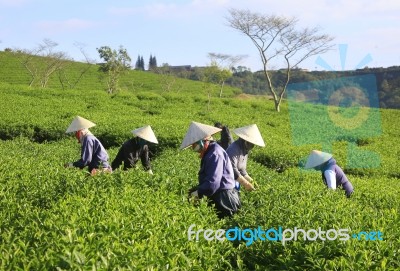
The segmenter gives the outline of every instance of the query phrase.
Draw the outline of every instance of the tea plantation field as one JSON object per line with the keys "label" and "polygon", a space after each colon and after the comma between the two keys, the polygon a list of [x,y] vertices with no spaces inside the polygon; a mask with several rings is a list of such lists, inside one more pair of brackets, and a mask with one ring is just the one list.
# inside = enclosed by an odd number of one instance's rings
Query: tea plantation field
{"label": "tea plantation field", "polygon": [[[343,140],[334,142],[332,146],[334,157],[344,169],[355,188],[354,197],[347,199],[342,190],[328,191],[322,184],[320,172],[301,170],[298,163],[313,149],[319,149],[321,145],[293,145],[288,105],[284,102],[280,113],[275,112],[273,102],[261,97],[257,98],[231,95],[227,98],[208,97],[206,93],[187,89],[176,91],[156,91],[145,89],[123,90],[113,96],[95,88],[69,90],[28,88],[23,85],[0,83],[0,270],[400,270],[400,138],[400,110],[380,110],[381,135],[350,142]],[[227,124],[231,129],[255,123],[259,127],[267,146],[263,148],[254,148],[249,158],[248,171],[256,182],[257,191],[251,192],[241,191],[242,211],[231,219],[220,220],[203,199],[197,207],[187,201],[187,190],[196,184],[200,161],[197,154],[189,150],[179,151],[179,146],[192,120],[212,125],[217,121]],[[131,130],[148,124],[152,126],[160,144],[152,147],[153,176],[147,174],[140,168],[91,177],[85,170],[65,169],[62,164],[79,159],[80,147],[73,136],[63,133],[77,114],[98,124],[90,130],[103,142],[112,160],[122,142],[131,137]],[[283,243],[279,241],[257,240],[250,244],[244,240],[229,241],[207,240],[201,234],[197,241],[188,239],[188,228],[194,224],[194,230],[277,228],[314,230],[347,229],[350,236],[349,240],[305,240],[301,238]],[[375,153],[379,159],[379,165],[368,169],[351,168],[347,161],[349,146]],[[354,238],[353,233],[380,231],[381,239]],[[322,109],[316,108],[315,115]]]}

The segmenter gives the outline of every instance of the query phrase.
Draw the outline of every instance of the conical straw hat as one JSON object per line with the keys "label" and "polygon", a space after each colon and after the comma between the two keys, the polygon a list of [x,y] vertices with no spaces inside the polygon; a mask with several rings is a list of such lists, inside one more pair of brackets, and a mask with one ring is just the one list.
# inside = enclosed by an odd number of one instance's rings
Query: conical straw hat
{"label": "conical straw hat", "polygon": [[313,168],[320,165],[329,160],[332,156],[332,154],[316,150],[312,150],[307,160],[305,167],[306,169]]}
{"label": "conical straw hat", "polygon": [[133,130],[132,132],[133,134],[145,140],[153,143],[158,144],[158,141],[153,131],[149,125]]}
{"label": "conical straw hat", "polygon": [[256,145],[263,147],[265,147],[265,144],[258,128],[256,124],[253,124],[251,125],[239,128],[234,129],[233,131],[236,135],[245,140]]}
{"label": "conical straw hat", "polygon": [[66,133],[69,133],[78,131],[85,128],[90,128],[96,125],[96,124],[86,119],[79,116],[78,116],[74,118],[69,127],[67,128]]}
{"label": "conical straw hat", "polygon": [[200,140],[210,136],[216,133],[221,131],[221,129],[216,127],[192,121],[183,141],[179,149],[183,149]]}

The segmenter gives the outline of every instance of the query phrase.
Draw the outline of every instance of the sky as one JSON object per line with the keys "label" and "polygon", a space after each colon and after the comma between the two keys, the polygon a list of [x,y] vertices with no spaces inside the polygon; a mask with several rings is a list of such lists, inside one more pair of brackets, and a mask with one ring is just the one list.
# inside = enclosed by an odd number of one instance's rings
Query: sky
{"label": "sky", "polygon": [[[34,50],[47,39],[57,43],[55,50],[65,52],[76,61],[84,61],[85,55],[92,60],[101,62],[96,49],[104,45],[116,50],[121,46],[126,49],[134,65],[138,57],[142,55],[146,65],[151,55],[156,57],[158,66],[165,64],[173,66],[180,65],[205,66],[210,64],[209,53],[225,54],[233,56],[245,56],[236,66],[245,66],[253,72],[262,69],[262,64],[258,51],[250,39],[238,31],[228,26],[229,8],[240,9],[267,15],[273,15],[298,18],[298,28],[311,27],[318,27],[321,33],[334,37],[332,50],[319,56],[314,56],[301,63],[298,67],[311,70],[349,70],[365,67],[381,67],[400,66],[400,0],[305,0],[301,1],[289,0],[184,0],[115,0],[111,1],[101,0],[91,1],[79,0],[0,0],[0,51],[6,48]],[[272,62],[271,68],[283,68],[281,61]]]}

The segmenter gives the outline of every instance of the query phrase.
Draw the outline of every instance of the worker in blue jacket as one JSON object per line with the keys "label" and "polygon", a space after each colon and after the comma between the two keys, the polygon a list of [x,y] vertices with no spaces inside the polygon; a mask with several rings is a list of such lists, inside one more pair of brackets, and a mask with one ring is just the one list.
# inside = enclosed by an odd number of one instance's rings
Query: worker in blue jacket
{"label": "worker in blue jacket", "polygon": [[307,169],[313,169],[321,171],[322,175],[322,179],[325,185],[329,189],[336,190],[336,188],[340,188],[344,190],[347,197],[349,198],[352,194],[354,190],[353,186],[343,171],[336,163],[336,161],[331,154],[316,150],[312,150],[307,160],[305,167]]}
{"label": "worker in blue jacket", "polygon": [[206,196],[215,207],[219,218],[230,217],[237,213],[241,206],[240,200],[238,192],[235,188],[235,183],[232,166],[228,155],[222,147],[213,140],[212,135],[222,130],[221,129],[196,122],[192,122],[181,146],[181,150],[190,147],[195,151],[198,152],[201,159],[200,168],[198,175],[198,186],[189,190],[190,196],[199,199]]}
{"label": "worker in blue jacket", "polygon": [[77,116],[72,122],[66,131],[66,133],[75,133],[75,136],[81,145],[81,158],[74,162],[65,164],[65,167],[77,167],[81,169],[88,167],[88,171],[93,175],[99,172],[112,172],[111,168],[108,162],[109,157],[107,152],[101,143],[88,129],[96,125],[92,122],[79,116]]}

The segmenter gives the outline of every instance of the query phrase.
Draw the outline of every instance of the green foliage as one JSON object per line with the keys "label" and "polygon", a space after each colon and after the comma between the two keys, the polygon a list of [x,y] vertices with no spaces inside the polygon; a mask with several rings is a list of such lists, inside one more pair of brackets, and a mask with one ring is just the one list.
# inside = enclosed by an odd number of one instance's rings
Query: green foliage
{"label": "green foliage", "polygon": [[157,61],[155,56],[150,55],[148,67],[148,70],[156,70],[157,68]]}
{"label": "green foliage", "polygon": [[136,70],[140,70],[144,71],[145,70],[145,66],[143,56],[141,56],[139,55],[135,64],[135,68]]}
{"label": "green foliage", "polygon": [[[42,89],[0,82],[0,138],[0,266],[2,270],[398,270],[400,266],[399,212],[400,202],[399,135],[399,110],[380,110],[382,133],[376,137],[359,138],[353,143],[358,148],[376,153],[380,159],[380,167],[368,169],[350,169],[347,164],[348,142],[338,140],[333,146],[335,157],[355,187],[353,198],[347,199],[342,190],[328,191],[322,183],[320,173],[299,169],[299,162],[311,150],[322,146],[307,144],[297,146],[293,144],[288,105],[283,102],[280,114],[276,112],[272,102],[260,97],[241,96],[229,98],[206,97],[202,84],[180,79],[181,89],[165,92],[155,74],[133,70],[126,82],[126,88],[111,96],[99,89],[95,70],[91,70],[94,76],[83,80],[76,89]],[[254,123],[259,127],[267,146],[263,148],[255,147],[249,156],[248,171],[255,181],[256,192],[241,191],[242,211],[231,219],[220,220],[203,199],[198,206],[187,202],[187,189],[196,184],[200,160],[197,154],[189,150],[179,151],[179,146],[192,120],[212,125],[218,121],[228,125],[231,129]],[[86,170],[65,169],[62,164],[79,159],[80,146],[72,136],[65,134],[65,130],[77,114],[98,124],[90,130],[105,144],[112,161],[123,141],[132,137],[131,130],[148,124],[152,126],[160,144],[151,146],[153,175],[148,175],[140,166],[125,172],[121,171],[90,177]],[[197,229],[225,229],[237,226],[241,228],[271,227],[315,229],[348,228],[353,232],[378,230],[384,233],[384,241],[360,241],[353,239],[346,241],[291,241],[284,245],[280,242],[258,241],[247,247],[244,242],[208,241],[202,238],[197,242],[188,240],[187,231],[193,223]],[[7,77],[3,70],[0,76]]]}
{"label": "green foliage", "polygon": [[100,65],[99,70],[103,72],[108,73],[108,93],[114,93],[118,89],[120,76],[130,68],[131,59],[126,49],[124,49],[121,45],[117,52],[114,48],[114,50],[107,46],[103,46],[97,49],[101,59],[106,62]]}

